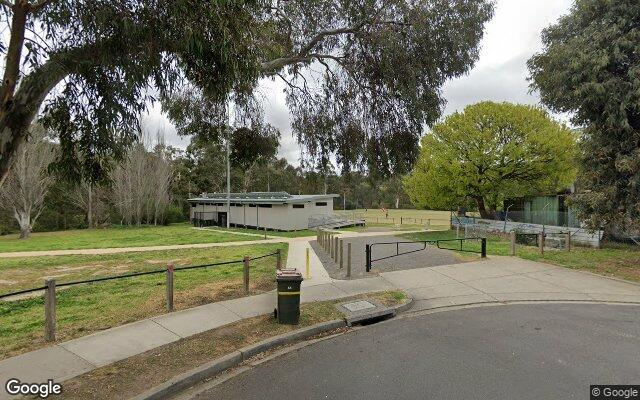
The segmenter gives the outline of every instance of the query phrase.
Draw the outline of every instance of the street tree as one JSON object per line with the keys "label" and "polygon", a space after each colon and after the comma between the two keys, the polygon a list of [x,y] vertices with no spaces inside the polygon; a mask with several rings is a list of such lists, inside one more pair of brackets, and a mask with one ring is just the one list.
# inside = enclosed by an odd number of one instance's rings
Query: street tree
{"label": "street tree", "polygon": [[543,50],[528,61],[533,87],[540,92],[543,103],[555,111],[571,113],[575,124],[584,128],[580,144],[580,170],[577,195],[573,199],[581,217],[592,229],[640,229],[640,133],[640,3],[631,1],[580,0],[575,3],[570,12],[542,33]]}
{"label": "street tree", "polygon": [[[308,148],[309,157],[336,150],[336,140],[349,122],[359,124],[367,135],[381,137],[394,130],[414,131],[416,145],[423,125],[436,121],[442,110],[441,85],[448,79],[466,73],[476,61],[484,24],[494,13],[491,0],[469,0],[416,2],[407,0],[320,0],[298,1],[81,0],[73,1],[37,0],[0,0],[0,22],[10,28],[0,48],[6,59],[0,95],[0,185],[26,136],[28,126],[42,109],[42,121],[57,132],[62,151],[56,166],[72,174],[99,175],[111,159],[123,158],[127,146],[137,139],[138,116],[157,95],[163,96],[185,82],[201,90],[211,100],[223,104],[231,94],[251,94],[260,78],[269,77],[286,81],[289,104],[300,127],[321,115],[329,118],[327,131],[307,133],[304,129],[296,129],[298,140]],[[326,69],[317,87],[305,86],[305,81],[318,67]]]}
{"label": "street tree", "polygon": [[30,128],[30,139],[20,149],[4,185],[0,189],[0,206],[13,214],[20,230],[20,238],[25,239],[29,237],[32,229],[45,206],[44,201],[54,181],[53,177],[48,171],[49,164],[53,161],[57,150],[55,146],[50,140],[48,133],[42,126],[35,125]]}
{"label": "street tree", "polygon": [[568,187],[575,179],[576,170],[574,162],[576,144],[573,132],[566,126],[551,119],[544,110],[531,106],[505,103],[482,102],[465,108],[462,113],[454,113],[438,124],[422,140],[421,152],[414,170],[405,180],[405,188],[412,201],[418,208],[449,209],[471,204],[478,209],[482,217],[491,217],[505,198],[541,194],[555,193]]}

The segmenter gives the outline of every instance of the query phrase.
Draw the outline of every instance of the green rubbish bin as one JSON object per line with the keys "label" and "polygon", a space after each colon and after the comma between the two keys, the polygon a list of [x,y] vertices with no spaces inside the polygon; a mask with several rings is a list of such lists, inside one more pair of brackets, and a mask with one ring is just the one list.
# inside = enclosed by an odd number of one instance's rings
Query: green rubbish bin
{"label": "green rubbish bin", "polygon": [[279,324],[287,324],[294,325],[299,323],[300,309],[300,287],[303,280],[302,275],[297,269],[283,269],[277,271],[276,279],[277,283],[277,308],[275,312]]}

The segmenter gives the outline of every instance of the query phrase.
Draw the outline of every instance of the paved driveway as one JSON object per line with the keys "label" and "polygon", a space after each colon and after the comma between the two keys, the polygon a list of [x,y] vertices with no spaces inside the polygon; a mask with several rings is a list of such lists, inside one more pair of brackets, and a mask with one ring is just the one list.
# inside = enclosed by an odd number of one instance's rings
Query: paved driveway
{"label": "paved driveway", "polygon": [[589,384],[637,384],[640,373],[640,307],[627,305],[541,304],[537,305],[515,305],[458,310],[394,320],[372,326],[300,349],[260,365],[213,388],[196,395],[195,399],[381,399],[589,399]]}
{"label": "paved driveway", "polygon": [[[347,257],[347,243],[352,243],[352,278],[356,279],[373,276],[383,272],[454,264],[462,262],[462,258],[452,251],[440,249],[434,246],[425,246],[421,243],[410,242],[406,238],[390,235],[383,236],[361,236],[355,237],[343,236],[345,257]],[[328,273],[334,279],[346,279],[346,260],[343,264],[343,269],[339,269],[339,264],[333,261],[328,253],[321,248],[314,240],[311,245]],[[372,258],[377,259],[401,253],[407,253],[402,255],[373,262],[371,273],[367,274],[365,270],[365,246],[372,243],[392,243],[375,245],[372,249]]]}
{"label": "paved driveway", "polygon": [[382,273],[381,277],[396,287],[407,291],[414,299],[416,303],[413,309],[424,309],[484,302],[533,301],[541,300],[582,301],[640,302],[640,285],[624,282],[556,266],[510,257],[490,257],[486,260],[446,266]]}

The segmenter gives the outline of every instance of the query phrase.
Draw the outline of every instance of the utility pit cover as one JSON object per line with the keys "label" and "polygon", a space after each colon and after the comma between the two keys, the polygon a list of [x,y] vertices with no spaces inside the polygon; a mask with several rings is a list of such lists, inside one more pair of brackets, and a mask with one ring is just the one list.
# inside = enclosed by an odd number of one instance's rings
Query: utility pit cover
{"label": "utility pit cover", "polygon": [[362,311],[364,310],[376,308],[376,305],[373,304],[367,301],[358,301],[350,303],[342,304],[343,307],[352,312]]}

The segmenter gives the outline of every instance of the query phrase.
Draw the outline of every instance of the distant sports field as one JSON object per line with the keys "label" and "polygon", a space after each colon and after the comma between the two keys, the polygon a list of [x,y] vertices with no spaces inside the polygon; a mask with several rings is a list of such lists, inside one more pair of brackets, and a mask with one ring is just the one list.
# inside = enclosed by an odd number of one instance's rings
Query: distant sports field
{"label": "distant sports field", "polygon": [[367,223],[382,224],[425,225],[429,223],[433,226],[449,226],[451,213],[447,211],[419,210],[413,209],[388,209],[386,212],[378,208],[374,209],[367,209],[347,210],[345,211],[339,210],[335,212],[344,215],[350,218],[361,219],[365,219]]}

